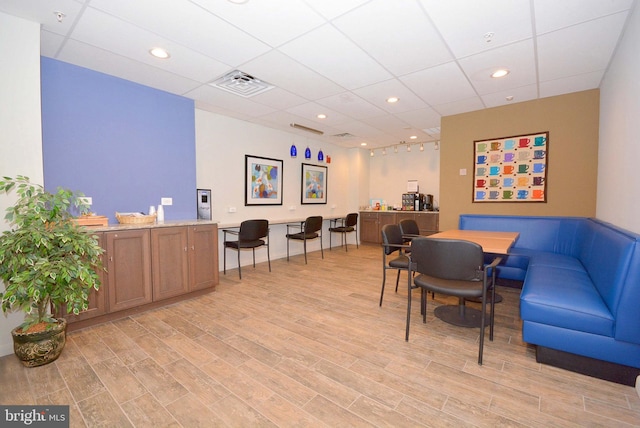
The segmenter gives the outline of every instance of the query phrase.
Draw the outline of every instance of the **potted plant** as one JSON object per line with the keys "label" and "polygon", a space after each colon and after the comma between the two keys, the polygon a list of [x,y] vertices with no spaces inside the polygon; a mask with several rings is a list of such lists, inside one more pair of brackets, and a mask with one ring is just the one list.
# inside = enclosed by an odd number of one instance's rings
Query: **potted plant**
{"label": "potted plant", "polygon": [[2,312],[18,310],[25,312],[25,322],[12,331],[15,353],[25,366],[34,367],[54,361],[60,354],[65,343],[66,319],[54,317],[64,312],[77,314],[88,308],[88,300],[91,289],[98,290],[100,285],[98,270],[102,268],[102,249],[95,237],[73,221],[72,209],[83,215],[90,208],[85,204],[81,193],[59,188],[55,193],[48,192],[40,185],[32,184],[28,177],[18,176],[16,178],[4,177],[0,180],[0,194],[15,191],[19,197],[14,205],[7,208],[5,217],[11,228],[0,235],[0,279],[4,284],[4,291],[0,293]]}

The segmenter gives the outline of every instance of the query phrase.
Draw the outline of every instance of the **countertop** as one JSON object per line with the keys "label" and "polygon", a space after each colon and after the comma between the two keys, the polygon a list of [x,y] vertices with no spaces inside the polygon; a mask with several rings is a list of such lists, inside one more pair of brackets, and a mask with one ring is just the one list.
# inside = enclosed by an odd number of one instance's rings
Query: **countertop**
{"label": "countertop", "polygon": [[169,220],[171,221],[166,221],[143,224],[110,224],[106,226],[85,226],[86,229],[97,232],[127,230],[167,227],[190,226],[218,224],[218,222],[213,220]]}

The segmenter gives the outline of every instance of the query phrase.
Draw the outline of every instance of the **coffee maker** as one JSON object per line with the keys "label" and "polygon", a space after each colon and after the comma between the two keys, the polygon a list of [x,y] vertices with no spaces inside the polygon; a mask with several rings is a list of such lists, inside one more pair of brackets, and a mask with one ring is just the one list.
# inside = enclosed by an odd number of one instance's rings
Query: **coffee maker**
{"label": "coffee maker", "polygon": [[409,211],[433,211],[433,195],[420,193],[406,193],[402,195],[402,210]]}

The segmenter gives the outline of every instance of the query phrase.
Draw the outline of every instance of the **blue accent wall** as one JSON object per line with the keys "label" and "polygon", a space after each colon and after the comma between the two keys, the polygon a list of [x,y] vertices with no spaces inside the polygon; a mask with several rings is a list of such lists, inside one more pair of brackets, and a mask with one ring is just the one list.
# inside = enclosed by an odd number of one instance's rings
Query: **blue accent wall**
{"label": "blue accent wall", "polygon": [[173,197],[173,206],[164,206],[165,220],[197,219],[196,202],[195,120],[194,102],[188,99],[49,58],[41,57],[44,182],[47,189],[52,190],[60,186],[80,191],[93,199],[92,209],[96,214],[108,216],[110,223],[115,223],[115,212],[147,212],[150,205],[158,206],[162,197]]}

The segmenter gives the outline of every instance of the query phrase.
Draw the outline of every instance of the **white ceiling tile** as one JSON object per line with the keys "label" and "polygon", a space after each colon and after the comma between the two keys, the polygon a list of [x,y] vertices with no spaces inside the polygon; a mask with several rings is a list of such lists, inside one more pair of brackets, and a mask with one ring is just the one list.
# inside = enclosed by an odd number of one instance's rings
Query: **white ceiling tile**
{"label": "white ceiling tile", "polygon": [[[529,39],[524,41],[504,46],[477,54],[458,60],[459,64],[471,82],[476,91],[481,95],[523,86],[535,83],[537,78],[533,40]],[[503,78],[492,78],[491,74],[499,68],[506,68],[511,72]]]}
{"label": "white ceiling tile", "polygon": [[313,69],[329,79],[348,89],[358,88],[391,78],[391,74],[383,68],[356,45],[330,25],[325,25],[306,34],[297,39],[282,46],[281,51],[308,67]]}
{"label": "white ceiling tile", "polygon": [[151,87],[175,94],[182,95],[202,84],[195,81],[137,61],[73,40],[68,40],[57,59],[66,62]]}
{"label": "white ceiling tile", "polygon": [[[386,68],[396,75],[401,75],[447,62],[453,59],[451,54],[435,29],[420,6],[414,2],[391,2],[384,0],[375,0],[335,20],[334,24],[344,33]],[[389,29],[381,32],[380,29]]]}
{"label": "white ceiling tile", "polygon": [[371,117],[384,115],[385,111],[377,107],[351,92],[344,92],[339,94],[317,100],[318,103],[358,120]]}
{"label": "white ceiling tile", "polygon": [[189,92],[184,96],[195,99],[245,115],[249,117],[258,117],[276,111],[273,108],[254,102],[249,99],[235,95],[225,91],[215,88],[210,85],[203,85]]}
{"label": "white ceiling tile", "polygon": [[[511,104],[537,99],[538,97],[538,85],[535,84],[525,86],[506,90],[488,94],[486,94],[481,97],[484,103],[488,108]],[[507,100],[506,97],[514,97],[511,101]]]}
{"label": "white ceiling tile", "polygon": [[[160,8],[156,0],[92,0],[91,7],[108,13],[129,22],[134,22],[139,26],[156,34],[161,34],[165,38],[201,53],[233,67],[269,50],[269,46],[221,19],[207,12],[200,7],[186,0],[173,0],[169,2],[164,2]],[[229,40],[234,40],[230,45]]]}
{"label": "white ceiling tile", "polygon": [[[312,9],[300,1],[281,0],[253,1],[240,5],[224,1],[212,2],[208,0],[192,0],[201,6],[246,32],[274,47],[279,46],[308,31],[325,23],[325,19]],[[232,39],[228,36],[227,40]]]}
{"label": "white ceiling tile", "polygon": [[342,92],[343,88],[315,71],[297,62],[291,58],[278,51],[273,50],[241,66],[242,70],[267,82],[288,91],[296,94],[309,100],[313,100]]}
{"label": "white ceiling tile", "polygon": [[[228,71],[229,67],[204,55],[186,48],[180,45],[107,14],[94,9],[87,9],[84,14],[82,21],[77,25],[71,35],[73,39],[81,40],[86,43],[127,57],[183,76],[201,82],[206,82]],[[165,48],[171,53],[171,58],[167,60],[162,60],[152,57],[148,52],[151,47],[160,46]],[[101,33],[109,33],[110,37],[103,37]]]}
{"label": "white ceiling tile", "polygon": [[415,128],[422,129],[435,127],[439,127],[441,118],[440,114],[431,108],[426,108],[422,109],[416,110],[400,113],[395,115]]}
{"label": "white ceiling tile", "polygon": [[433,106],[455,101],[471,98],[476,94],[466,77],[455,62],[452,62],[421,71],[399,78],[403,83],[429,105]]}
{"label": "white ceiling tile", "polygon": [[[49,32],[64,35],[72,28],[77,19],[79,19],[82,8],[81,4],[74,0],[59,0],[54,3],[50,0],[2,0],[0,3],[0,11],[32,21],[42,24],[42,29]],[[61,22],[58,21],[57,16],[54,12],[62,12],[64,16]]]}
{"label": "white ceiling tile", "polygon": [[538,35],[579,23],[622,11],[627,11],[633,4],[633,0],[560,0],[534,0],[535,19],[536,31]]}
{"label": "white ceiling tile", "polygon": [[577,74],[581,74],[606,69],[613,53],[626,19],[626,13],[619,13],[602,18],[573,26],[546,34],[539,37],[537,43],[539,55],[539,77],[541,81],[553,80]]}
{"label": "white ceiling tile", "polygon": [[[426,107],[425,102],[400,81],[396,79],[391,79],[354,90],[353,92],[357,95],[368,101],[372,104],[390,113],[394,114]],[[385,101],[392,96],[400,98],[397,103],[389,103]]]}
{"label": "white ceiling tile", "polygon": [[[476,0],[472,1],[464,0],[420,0],[427,12],[453,52],[456,58],[459,58],[506,44],[533,37],[533,32],[529,0]],[[488,43],[484,36],[488,32],[493,32],[492,42]]]}
{"label": "white ceiling tile", "polygon": [[[287,112],[297,115],[320,125],[335,126],[353,119],[334,111],[314,102],[310,102],[294,106],[286,109]],[[320,119],[316,117],[321,113],[328,115],[325,119]]]}
{"label": "white ceiling tile", "polygon": [[251,100],[277,109],[286,109],[307,102],[304,98],[282,89],[278,87],[275,87],[267,91],[251,97]]}
{"label": "white ceiling tile", "polygon": [[327,19],[333,19],[371,0],[304,0],[306,4],[307,4]]}
{"label": "white ceiling tile", "polygon": [[594,72],[577,75],[549,81],[540,82],[540,97],[546,97],[559,95],[574,92],[598,88],[602,80],[604,74],[604,70],[600,70]]}
{"label": "white ceiling tile", "polygon": [[41,33],[41,40],[40,51],[42,56],[51,57],[55,57],[58,52],[63,45],[66,39],[61,35],[54,33],[48,32],[43,30]]}
{"label": "white ceiling tile", "polygon": [[434,110],[441,114],[442,116],[446,116],[473,111],[480,110],[486,107],[482,102],[482,100],[478,97],[473,97],[471,98],[465,99],[433,106]]}

